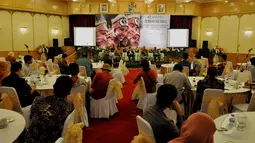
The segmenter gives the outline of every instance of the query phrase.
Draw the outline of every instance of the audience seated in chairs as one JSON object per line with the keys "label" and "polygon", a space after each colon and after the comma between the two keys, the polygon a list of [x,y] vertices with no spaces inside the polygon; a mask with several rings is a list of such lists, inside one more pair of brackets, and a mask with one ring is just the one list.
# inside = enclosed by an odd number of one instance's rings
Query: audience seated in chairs
{"label": "audience seated in chairs", "polygon": [[20,77],[22,73],[22,64],[18,62],[11,64],[11,73],[8,77],[4,78],[2,82],[2,86],[12,87],[16,90],[22,107],[24,107],[30,105],[33,101],[34,98],[40,94],[34,91],[35,87],[35,85],[31,88],[25,80],[26,79],[24,79]]}
{"label": "audience seated in chairs", "polygon": [[22,64],[22,68],[23,74],[21,75],[25,77],[30,75],[31,71],[31,67],[30,67],[33,62],[33,57],[31,55],[28,55],[24,56],[24,63]]}
{"label": "audience seated in chairs", "polygon": [[177,96],[177,91],[175,87],[169,84],[165,84],[165,85],[160,86],[157,92],[157,97],[156,95],[157,100],[155,105],[148,107],[145,111],[143,115],[143,117],[151,126],[153,130],[154,136],[156,140],[157,143],[165,143],[175,138],[179,137],[179,130],[172,120],[168,118],[164,112],[165,109],[170,107],[176,111],[177,113],[177,125],[180,127],[183,121],[182,113],[181,108],[178,102],[174,101]]}
{"label": "audience seated in chairs", "polygon": [[62,54],[62,59],[60,60],[58,64],[60,69],[61,74],[69,74],[68,65],[67,61],[68,55],[66,54]]}
{"label": "audience seated in chairs", "polygon": [[193,112],[195,112],[201,109],[201,105],[202,103],[204,90],[208,88],[215,89],[220,89],[224,90],[224,82],[217,79],[216,78],[217,74],[217,70],[216,67],[209,67],[207,71],[207,75],[204,79],[199,81],[197,85],[196,95],[196,99],[194,104],[193,107]]}
{"label": "audience seated in chairs", "polygon": [[71,63],[69,66],[69,70],[71,75],[72,83],[73,81],[73,86],[74,88],[80,86],[80,85],[84,85],[86,87],[86,91],[88,91],[89,85],[88,86],[86,80],[78,76],[79,72],[79,65],[75,63]]}
{"label": "audience seated in chairs", "polygon": [[142,64],[142,71],[138,73],[138,74],[134,80],[134,84],[136,84],[141,77],[142,77],[145,83],[146,91],[148,93],[152,93],[156,92],[157,77],[157,73],[153,70],[150,69],[150,66],[148,61],[147,60],[143,60],[145,61],[142,61],[141,66]]}
{"label": "audience seated in chairs", "polygon": [[195,113],[191,115],[183,124],[180,131],[180,137],[173,140],[167,143],[214,143],[214,134],[216,130],[216,125],[215,125],[213,120],[209,115],[202,113]]}
{"label": "audience seated in chairs", "polygon": [[190,73],[190,75],[195,76],[199,76],[201,71],[202,65],[201,61],[200,63],[201,56],[198,54],[196,54],[193,64],[193,68]]}
{"label": "audience seated in chairs", "polygon": [[225,54],[221,54],[220,57],[220,61],[217,65],[217,75],[220,76],[228,75],[230,76],[233,70],[232,62],[228,61],[227,60],[227,55]]}
{"label": "audience seated in chairs", "polygon": [[161,57],[160,52],[155,46],[153,52],[154,62],[160,61],[160,57],[161,59],[160,55]]}
{"label": "audience seated in chairs", "polygon": [[179,64],[183,65],[181,66],[185,66],[189,67],[189,70],[191,68],[191,64],[188,60],[189,56],[188,53],[183,53],[183,59]]}
{"label": "audience seated in chairs", "polygon": [[100,72],[96,73],[96,74],[92,82],[90,94],[94,99],[100,99],[105,97],[106,95],[107,90],[109,83],[109,81],[113,78],[111,74],[110,75],[110,70],[111,72],[112,68],[109,64],[105,63],[102,68],[102,72]]}
{"label": "audience seated in chairs", "polygon": [[68,115],[72,112],[73,108],[71,104],[68,104],[68,102],[66,98],[70,93],[73,84],[72,83],[72,79],[68,76],[60,76],[56,81],[53,87],[54,87],[54,96],[49,96],[43,97],[41,96],[36,98],[33,103],[31,109],[31,116],[30,114],[31,123],[28,129],[26,134],[25,141],[27,143],[35,143],[55,142],[61,135],[64,124],[65,121]]}
{"label": "audience seated in chairs", "polygon": [[191,90],[191,84],[187,76],[186,76],[182,73],[183,69],[182,65],[180,64],[176,64],[173,69],[173,72],[166,74],[163,80],[164,85],[165,84],[169,84],[174,85],[177,89],[178,93],[177,100],[180,101],[182,100],[182,92],[184,91],[183,87],[184,88],[186,89],[184,90]]}
{"label": "audience seated in chairs", "polygon": [[87,54],[87,52],[86,54],[85,52],[80,55],[82,56],[78,58],[76,62],[79,66],[84,66],[86,69],[86,75],[89,77],[93,76],[92,75],[92,64],[90,60],[88,59]]}
{"label": "audience seated in chairs", "polygon": [[5,61],[0,61],[0,87],[2,84],[2,80],[10,74],[10,68],[7,62]]}
{"label": "audience seated in chairs", "polygon": [[255,57],[252,57],[250,60],[251,64],[248,68],[249,72],[250,71],[252,75],[252,81],[255,82]]}
{"label": "audience seated in chairs", "polygon": [[135,55],[134,51],[133,51],[132,47],[129,47],[129,50],[127,51],[127,55],[130,63],[134,61]]}
{"label": "audience seated in chairs", "polygon": [[7,62],[8,60],[11,64],[17,62],[17,57],[16,57],[14,52],[9,52],[7,57],[5,58]]}

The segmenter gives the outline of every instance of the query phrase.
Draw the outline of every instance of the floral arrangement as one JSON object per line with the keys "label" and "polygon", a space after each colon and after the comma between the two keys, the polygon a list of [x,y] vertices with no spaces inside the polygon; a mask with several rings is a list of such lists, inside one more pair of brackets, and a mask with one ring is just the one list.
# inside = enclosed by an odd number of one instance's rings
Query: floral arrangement
{"label": "floral arrangement", "polygon": [[213,51],[211,51],[213,55],[219,55],[224,54],[224,49],[222,48],[218,48],[218,46],[216,46],[216,47],[211,50]]}

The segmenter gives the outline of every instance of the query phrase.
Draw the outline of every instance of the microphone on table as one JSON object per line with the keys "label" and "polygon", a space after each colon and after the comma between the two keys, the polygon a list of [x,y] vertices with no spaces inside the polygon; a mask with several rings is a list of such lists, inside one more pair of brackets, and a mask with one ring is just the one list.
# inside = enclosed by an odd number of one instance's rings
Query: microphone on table
{"label": "microphone on table", "polygon": [[30,52],[28,45],[24,44],[24,45],[26,48],[28,52],[29,54]]}
{"label": "microphone on table", "polygon": [[247,51],[250,52],[254,49],[252,48]]}

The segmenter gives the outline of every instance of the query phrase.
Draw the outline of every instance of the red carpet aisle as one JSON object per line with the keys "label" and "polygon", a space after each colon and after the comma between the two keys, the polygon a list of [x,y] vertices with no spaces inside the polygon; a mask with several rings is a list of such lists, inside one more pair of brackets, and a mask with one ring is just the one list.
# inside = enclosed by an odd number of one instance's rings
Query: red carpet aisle
{"label": "red carpet aisle", "polygon": [[116,115],[108,120],[104,120],[94,119],[90,121],[90,127],[83,130],[83,143],[130,143],[135,135],[139,134],[138,133],[136,122],[136,118],[135,120],[136,115],[141,114],[141,110],[140,112],[136,107],[137,102],[131,100],[132,93],[135,87],[136,86],[132,83],[135,77],[139,70],[128,70],[131,72],[124,78],[126,79],[126,83],[124,84],[123,93],[124,98],[118,103],[119,114]]}

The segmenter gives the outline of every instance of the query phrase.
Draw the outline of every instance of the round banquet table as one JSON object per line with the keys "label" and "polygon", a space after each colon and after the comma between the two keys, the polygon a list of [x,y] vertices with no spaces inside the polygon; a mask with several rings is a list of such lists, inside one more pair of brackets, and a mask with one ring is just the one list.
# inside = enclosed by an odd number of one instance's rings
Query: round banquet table
{"label": "round banquet table", "polygon": [[163,74],[164,75],[173,71],[173,68],[175,64],[162,64],[161,67],[161,74]]}
{"label": "round banquet table", "polygon": [[[239,104],[247,103],[247,102],[249,98],[250,93],[251,95],[251,91],[250,89],[241,87],[237,89],[230,85],[225,83],[224,98],[225,104],[226,104],[225,108],[225,112],[230,113],[232,109],[232,105]],[[192,87],[192,91],[195,92],[196,92],[197,84],[199,80],[203,80],[205,78],[203,77],[195,77],[189,76],[191,77],[188,77]],[[222,78],[218,78],[219,80],[223,80]],[[230,83],[233,80],[229,80]]]}
{"label": "round banquet table", "polygon": [[0,129],[0,142],[5,143],[11,143],[15,141],[23,131],[25,127],[26,122],[25,121],[24,117],[20,114],[16,112],[9,110],[4,109],[0,109],[0,119],[5,118],[11,117],[14,118],[14,121],[7,124],[9,125],[6,128]]}
{"label": "round banquet table", "polygon": [[[41,96],[46,96],[53,95],[53,86],[55,83],[57,78],[61,76],[62,75],[52,75],[51,77],[46,75],[46,77],[44,78],[40,78],[34,77],[36,78],[32,80],[37,80],[37,81],[38,82],[39,79],[40,80],[42,81],[38,83],[40,84],[37,83],[36,86],[35,90],[40,93]],[[88,77],[85,79],[89,86],[90,89],[91,81],[90,77]],[[31,77],[25,77],[26,80],[30,85],[31,81]],[[85,78],[81,76],[80,76],[78,77]]]}
{"label": "round banquet table", "polygon": [[[218,131],[215,132],[214,137],[214,142],[217,143],[254,143],[255,139],[254,133],[255,131],[255,125],[253,121],[255,120],[255,112],[242,112],[245,118],[243,119],[247,120],[247,124],[249,124],[245,126],[248,126],[242,131],[237,130],[233,133],[232,134],[228,134]],[[227,114],[222,116],[221,116],[215,119],[214,122],[218,130],[221,127],[224,121],[229,114]]]}

